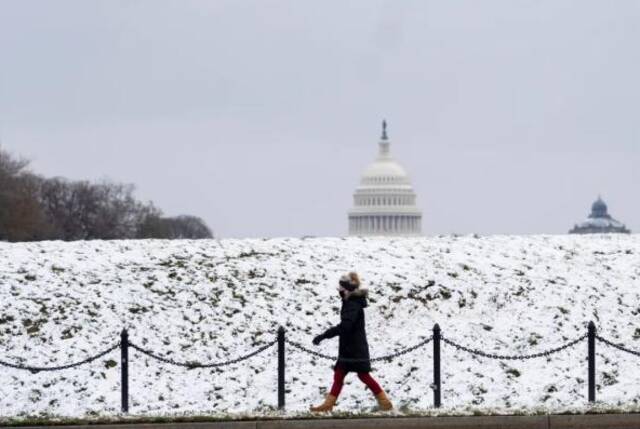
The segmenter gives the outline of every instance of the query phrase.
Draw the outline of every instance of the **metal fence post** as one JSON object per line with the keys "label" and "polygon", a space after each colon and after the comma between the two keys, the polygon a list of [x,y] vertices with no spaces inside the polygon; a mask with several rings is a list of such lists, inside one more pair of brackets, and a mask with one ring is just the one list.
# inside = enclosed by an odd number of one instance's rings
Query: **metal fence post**
{"label": "metal fence post", "polygon": [[127,413],[129,408],[128,401],[129,394],[128,381],[128,349],[129,347],[128,334],[126,329],[123,329],[121,333],[121,341],[120,345],[121,353],[121,405],[123,413]]}
{"label": "metal fence post", "polygon": [[278,408],[282,411],[285,407],[285,330],[281,325],[278,330],[278,337],[277,335],[278,343]]}
{"label": "metal fence post", "polygon": [[595,396],[596,390],[595,381],[595,377],[596,369],[595,371],[596,360],[595,353],[596,327],[593,321],[590,321],[588,327],[588,402],[595,402]]}
{"label": "metal fence post", "polygon": [[440,356],[441,334],[440,326],[436,323],[433,328],[433,377],[434,407],[439,408],[441,405],[441,367]]}

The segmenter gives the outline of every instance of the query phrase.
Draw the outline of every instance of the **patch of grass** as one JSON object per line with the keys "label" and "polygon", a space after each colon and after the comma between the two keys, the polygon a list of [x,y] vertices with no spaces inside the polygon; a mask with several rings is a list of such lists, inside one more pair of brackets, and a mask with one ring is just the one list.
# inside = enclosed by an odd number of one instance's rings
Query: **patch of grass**
{"label": "patch of grass", "polygon": [[519,378],[521,374],[520,371],[514,368],[510,368],[506,370],[506,373],[509,374],[509,375],[517,378],[518,376]]}
{"label": "patch of grass", "polygon": [[162,416],[128,415],[100,416],[95,413],[91,416],[80,418],[42,415],[0,419],[0,423],[5,427],[45,426],[123,424],[128,423],[147,424],[246,421],[300,420],[343,419],[356,419],[369,418],[373,419],[429,417],[442,416],[454,417],[465,416],[503,416],[550,415],[635,414],[640,413],[640,409],[626,409],[616,408],[602,404],[596,404],[584,410],[562,410],[549,413],[544,407],[530,410],[518,409],[508,413],[503,413],[490,409],[470,407],[461,410],[441,409],[411,409],[409,404],[403,404],[399,410],[388,412],[381,412],[356,410],[352,411],[335,411],[331,413],[311,413],[307,412],[293,413],[286,413],[278,411],[273,406],[263,406],[262,414],[238,414],[224,413],[208,415],[168,415]]}

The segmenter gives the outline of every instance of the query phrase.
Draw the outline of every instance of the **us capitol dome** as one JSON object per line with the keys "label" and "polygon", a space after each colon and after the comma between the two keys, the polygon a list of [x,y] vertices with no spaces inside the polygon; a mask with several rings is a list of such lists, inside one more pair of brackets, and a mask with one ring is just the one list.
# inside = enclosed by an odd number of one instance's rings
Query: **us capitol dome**
{"label": "us capitol dome", "polygon": [[416,207],[416,196],[407,173],[404,169],[390,154],[390,142],[388,138],[386,121],[382,122],[382,134],[379,144],[379,151],[377,159],[367,167],[361,177],[360,184],[356,189],[353,196],[353,208],[348,212],[349,226],[349,235],[364,236],[416,236],[421,234],[422,212]]}

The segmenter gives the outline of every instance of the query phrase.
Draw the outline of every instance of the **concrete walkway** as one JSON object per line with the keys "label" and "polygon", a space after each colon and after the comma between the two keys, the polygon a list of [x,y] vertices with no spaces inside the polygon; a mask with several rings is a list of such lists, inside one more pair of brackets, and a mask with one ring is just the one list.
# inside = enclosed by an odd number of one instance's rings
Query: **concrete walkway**
{"label": "concrete walkway", "polygon": [[[58,429],[216,429],[640,429],[640,414],[601,414],[599,415],[554,415],[532,416],[494,416],[448,417],[385,418],[355,419],[328,419],[302,420],[269,420],[234,422],[139,424],[81,425],[75,426],[54,426]],[[21,429],[41,429],[45,426],[21,427]],[[0,429],[7,427],[1,425]]]}

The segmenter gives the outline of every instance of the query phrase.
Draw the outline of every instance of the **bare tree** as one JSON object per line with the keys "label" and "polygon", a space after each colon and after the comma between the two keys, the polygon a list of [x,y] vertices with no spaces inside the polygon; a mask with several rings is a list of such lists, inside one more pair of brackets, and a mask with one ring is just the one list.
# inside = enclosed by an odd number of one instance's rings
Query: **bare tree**
{"label": "bare tree", "polygon": [[156,215],[148,217],[141,225],[138,236],[140,238],[182,239],[202,239],[213,238],[213,234],[204,221],[198,217],[185,215],[174,217],[163,217]]}
{"label": "bare tree", "polygon": [[135,199],[133,185],[104,182],[95,185],[85,181],[79,182],[72,182],[58,178],[43,181],[40,194],[42,204],[50,222],[61,239],[65,240],[96,239],[113,239],[136,238],[138,234],[139,226],[150,214],[156,214],[157,210],[150,203],[144,204]]}
{"label": "bare tree", "polygon": [[83,181],[72,181],[62,178],[47,179],[31,174],[27,169],[29,162],[14,157],[0,148],[0,240],[21,241],[50,239],[73,240],[150,238],[211,238],[211,231],[201,219],[193,216],[181,216],[173,218],[162,217],[162,212],[151,203],[142,203],[135,198],[133,185],[105,181],[98,183]]}
{"label": "bare tree", "polygon": [[49,232],[44,214],[38,202],[38,178],[27,171],[28,161],[17,159],[0,147],[0,240],[13,241],[28,241],[48,238]]}

